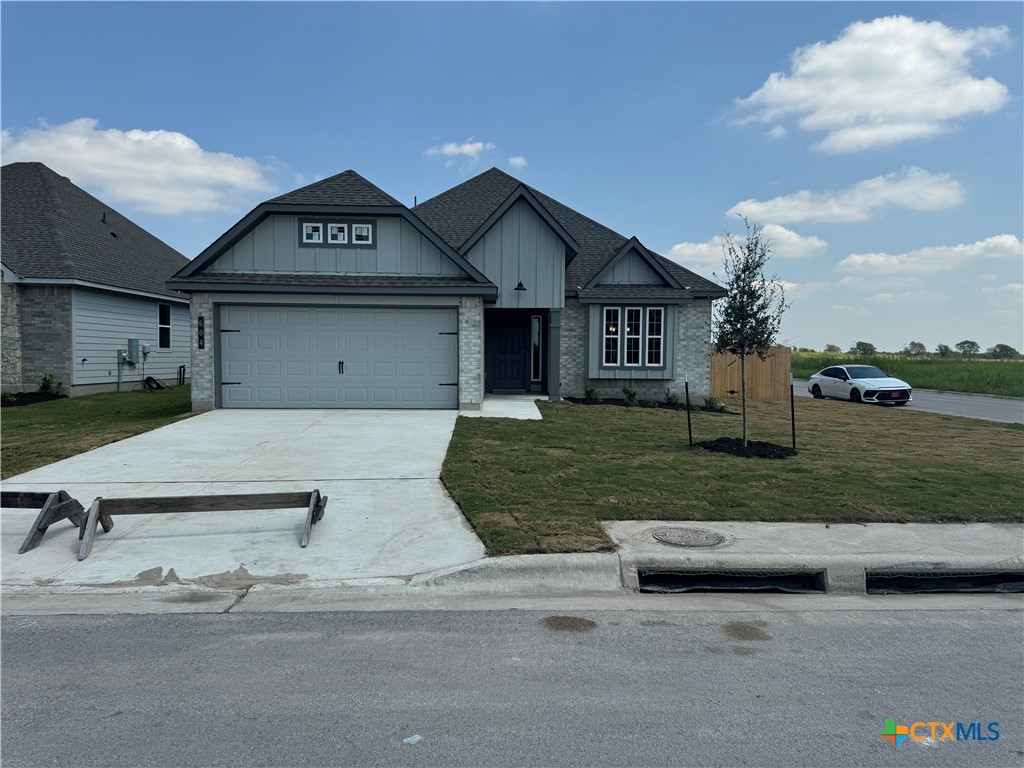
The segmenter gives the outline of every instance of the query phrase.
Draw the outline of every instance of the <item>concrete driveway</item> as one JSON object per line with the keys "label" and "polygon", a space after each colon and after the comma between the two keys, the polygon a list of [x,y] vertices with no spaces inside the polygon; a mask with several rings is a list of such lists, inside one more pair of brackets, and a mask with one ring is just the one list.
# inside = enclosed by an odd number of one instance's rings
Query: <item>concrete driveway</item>
{"label": "concrete driveway", "polygon": [[438,478],[458,413],[452,411],[299,410],[261,411],[220,410],[203,414],[6,480],[4,490],[45,491],[66,490],[87,508],[95,497],[170,496],[318,490],[329,498],[324,518],[314,527],[309,547],[299,548],[305,510],[115,516],[115,530],[105,534],[98,528],[93,554],[79,563],[77,529],[65,520],[50,527],[39,548],[19,556],[18,550],[38,512],[5,508],[0,519],[3,585],[144,586],[179,581],[207,587],[242,587],[257,583],[284,584],[409,576],[483,558],[485,550]]}

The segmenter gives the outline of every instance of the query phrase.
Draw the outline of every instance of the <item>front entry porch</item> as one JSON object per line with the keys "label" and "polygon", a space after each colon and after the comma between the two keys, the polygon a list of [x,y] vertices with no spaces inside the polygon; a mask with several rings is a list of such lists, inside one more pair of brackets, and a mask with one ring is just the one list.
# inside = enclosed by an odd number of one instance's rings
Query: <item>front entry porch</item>
{"label": "front entry porch", "polygon": [[484,338],[485,392],[489,394],[548,394],[551,400],[558,400],[558,355],[560,347],[560,310],[538,309],[496,309],[485,309],[484,315],[485,329]]}

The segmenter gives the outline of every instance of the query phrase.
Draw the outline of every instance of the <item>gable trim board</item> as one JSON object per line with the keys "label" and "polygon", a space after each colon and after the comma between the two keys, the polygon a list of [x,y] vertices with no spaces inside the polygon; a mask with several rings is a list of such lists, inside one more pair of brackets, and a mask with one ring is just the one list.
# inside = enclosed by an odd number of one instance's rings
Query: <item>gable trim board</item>
{"label": "gable trim board", "polygon": [[[602,396],[619,396],[627,383],[647,398],[662,397],[666,389],[681,390],[685,374],[696,392],[708,391],[711,303],[724,289],[650,251],[635,237],[623,237],[494,168],[418,206],[351,204],[379,200],[382,192],[351,170],[259,205],[169,281],[170,287],[192,293],[193,402],[196,410],[217,407],[477,407],[498,380],[505,389],[514,378],[488,370],[499,358],[506,366],[516,349],[503,349],[500,355],[485,354],[487,328],[508,328],[501,342],[521,344],[523,359],[533,361],[523,392],[537,389],[535,361],[542,361],[541,386],[554,401],[564,394],[581,396],[589,381],[605,391]],[[399,261],[391,251],[402,242],[375,236],[373,257],[324,259],[315,270],[302,270],[289,252],[281,259],[255,256],[217,266],[218,259],[272,216],[373,221],[400,219],[460,270],[458,276],[422,272],[422,262]],[[600,355],[604,306],[663,308],[662,366],[604,366]],[[429,338],[445,346],[439,359],[417,359],[410,349],[407,381],[389,378],[402,364],[401,346],[416,347]],[[380,328],[370,333],[348,327],[349,321],[370,316],[386,323],[422,317],[417,329],[397,335]],[[307,334],[299,320],[276,323],[271,317],[320,317],[332,330]],[[265,318],[236,328],[221,327],[221,320],[241,310]],[[207,329],[204,350],[197,349],[194,332],[201,317]],[[360,383],[338,382],[344,370],[368,372]],[[295,240],[298,227],[279,218],[273,226]],[[424,370],[434,364],[449,381],[426,381]],[[431,387],[454,385],[444,398]],[[442,318],[449,330],[430,329]]]}

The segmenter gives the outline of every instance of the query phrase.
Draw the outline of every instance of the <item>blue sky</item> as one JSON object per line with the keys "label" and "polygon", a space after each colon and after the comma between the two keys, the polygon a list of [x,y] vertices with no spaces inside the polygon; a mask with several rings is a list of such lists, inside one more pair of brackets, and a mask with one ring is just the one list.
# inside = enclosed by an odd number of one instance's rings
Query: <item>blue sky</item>
{"label": "blue sky", "polygon": [[2,161],[42,160],[192,258],[261,200],[351,167],[405,203],[424,200],[494,165],[562,202],[700,273],[721,272],[721,235],[742,232],[741,213],[763,225],[776,251],[770,267],[787,284],[793,305],[783,321],[782,342],[819,349],[864,340],[891,351],[920,340],[930,348],[967,339],[1024,349],[1024,130],[1022,126],[1024,3],[600,3],[310,3],[2,3]]}

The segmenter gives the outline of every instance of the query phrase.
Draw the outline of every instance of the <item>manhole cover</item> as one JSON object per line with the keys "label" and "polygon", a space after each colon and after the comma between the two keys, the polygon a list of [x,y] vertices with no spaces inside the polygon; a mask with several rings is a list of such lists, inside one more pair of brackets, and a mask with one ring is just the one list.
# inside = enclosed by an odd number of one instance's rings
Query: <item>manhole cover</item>
{"label": "manhole cover", "polygon": [[654,530],[652,534],[654,539],[666,544],[682,547],[711,547],[719,545],[725,542],[725,537],[715,532],[703,529],[667,527]]}

